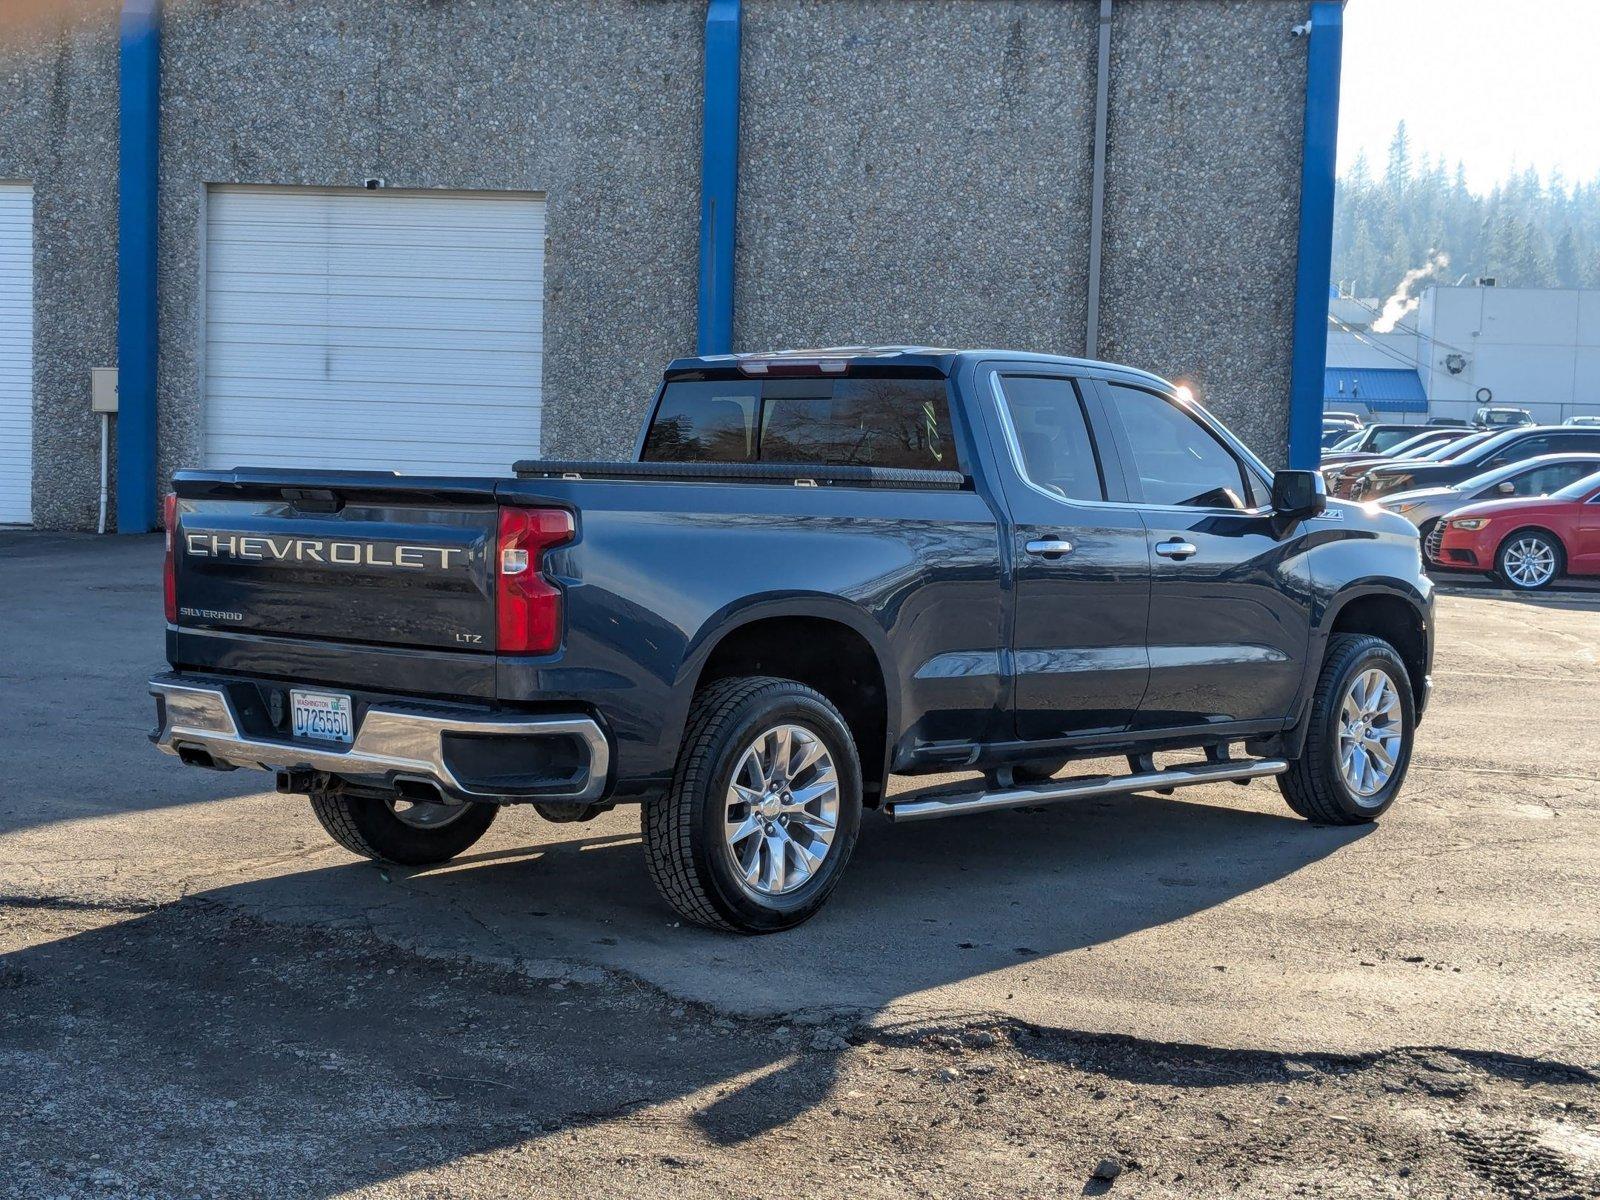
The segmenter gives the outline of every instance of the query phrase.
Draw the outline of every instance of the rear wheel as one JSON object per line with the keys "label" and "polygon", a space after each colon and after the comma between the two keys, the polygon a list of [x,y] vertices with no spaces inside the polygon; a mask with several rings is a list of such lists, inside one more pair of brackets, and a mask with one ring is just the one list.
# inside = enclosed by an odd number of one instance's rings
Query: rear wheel
{"label": "rear wheel", "polygon": [[797,682],[767,677],[747,677],[716,682],[695,697],[671,788],[644,804],[642,823],[649,873],[662,896],[685,918],[710,927],[747,933],[772,932],[795,927],[819,910],[836,885],[853,850],[861,817],[861,774],[853,737],[838,710],[820,693]]}
{"label": "rear wheel", "polygon": [[1404,781],[1412,751],[1416,712],[1409,677],[1402,659],[1388,642],[1371,635],[1337,634],[1330,639],[1313,698],[1309,731],[1300,757],[1278,778],[1280,790],[1292,809],[1301,816],[1325,824],[1357,824],[1373,821],[1393,803]]}
{"label": "rear wheel", "polygon": [[312,809],[322,826],[335,841],[353,853],[379,861],[403,865],[420,866],[445,862],[468,849],[485,834],[499,811],[496,805],[473,803],[452,804],[411,801],[396,797],[354,796],[334,791],[317,791],[310,794]]}
{"label": "rear wheel", "polygon": [[1516,590],[1529,591],[1542,590],[1559,578],[1563,565],[1563,552],[1559,543],[1551,534],[1532,529],[1515,532],[1501,544],[1496,556],[1496,572],[1506,585]]}

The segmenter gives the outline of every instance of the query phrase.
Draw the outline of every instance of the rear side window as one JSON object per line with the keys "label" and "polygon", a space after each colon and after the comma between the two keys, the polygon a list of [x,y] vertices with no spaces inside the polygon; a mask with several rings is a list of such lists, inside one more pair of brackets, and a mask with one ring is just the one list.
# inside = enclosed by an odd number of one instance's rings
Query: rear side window
{"label": "rear side window", "polygon": [[1008,416],[1022,460],[1021,467],[1029,482],[1043,490],[1066,499],[1103,500],[1105,496],[1103,478],[1079,392],[1072,381],[1061,378],[1034,376],[1003,376],[1000,382]]}
{"label": "rear side window", "polygon": [[940,378],[853,377],[840,379],[677,381],[668,383],[646,439],[643,461],[778,462],[958,470],[949,414],[946,381]]}

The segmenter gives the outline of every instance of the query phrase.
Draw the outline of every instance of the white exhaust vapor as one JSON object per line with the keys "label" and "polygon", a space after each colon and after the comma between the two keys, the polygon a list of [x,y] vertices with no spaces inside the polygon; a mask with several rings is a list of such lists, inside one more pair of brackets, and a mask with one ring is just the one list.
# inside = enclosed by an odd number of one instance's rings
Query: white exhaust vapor
{"label": "white exhaust vapor", "polygon": [[1373,322],[1371,329],[1373,333],[1383,334],[1392,332],[1400,319],[1416,309],[1421,301],[1410,294],[1414,286],[1422,280],[1441,273],[1448,268],[1450,259],[1446,252],[1431,253],[1425,265],[1406,271],[1395,290],[1384,302],[1380,316]]}

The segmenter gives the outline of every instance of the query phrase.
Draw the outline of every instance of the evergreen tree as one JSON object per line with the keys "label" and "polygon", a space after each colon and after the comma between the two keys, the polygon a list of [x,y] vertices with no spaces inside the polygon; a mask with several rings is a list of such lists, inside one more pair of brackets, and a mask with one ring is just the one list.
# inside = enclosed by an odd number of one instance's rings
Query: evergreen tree
{"label": "evergreen tree", "polygon": [[1396,126],[1381,177],[1375,177],[1365,154],[1358,155],[1338,184],[1333,251],[1333,276],[1360,295],[1382,299],[1392,293],[1406,271],[1424,265],[1437,250],[1449,256],[1449,267],[1440,273],[1446,281],[1492,274],[1502,286],[1554,286],[1600,288],[1600,178],[1570,183],[1558,173],[1546,180],[1530,169],[1517,172],[1485,194],[1470,190],[1460,162],[1448,169],[1442,157],[1417,154],[1403,121]]}

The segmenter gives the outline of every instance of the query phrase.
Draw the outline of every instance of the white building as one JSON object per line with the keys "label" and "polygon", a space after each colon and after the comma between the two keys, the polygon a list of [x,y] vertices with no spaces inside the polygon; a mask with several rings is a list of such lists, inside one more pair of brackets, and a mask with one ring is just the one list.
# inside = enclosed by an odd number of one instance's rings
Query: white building
{"label": "white building", "polygon": [[1423,293],[1419,308],[1401,318],[1389,333],[1372,332],[1382,301],[1331,295],[1324,407],[1357,411],[1381,420],[1422,421],[1432,418],[1470,419],[1478,408],[1489,405],[1525,408],[1538,422],[1557,424],[1574,415],[1600,415],[1600,290],[1432,286]]}
{"label": "white building", "polygon": [[1469,417],[1477,407],[1489,404],[1526,408],[1539,423],[1559,423],[1574,415],[1600,415],[1600,289],[1471,287],[1432,287],[1425,292],[1413,325],[1418,335],[1417,367],[1434,416]]}

